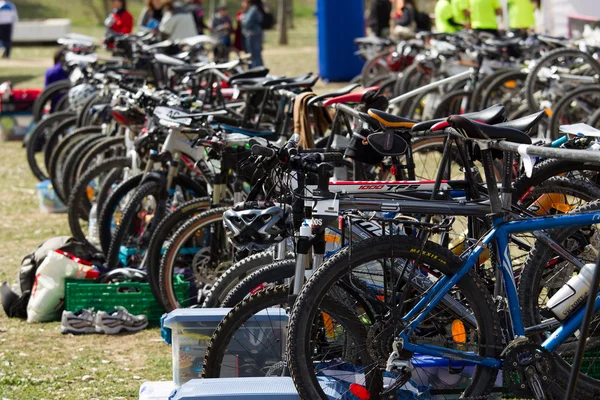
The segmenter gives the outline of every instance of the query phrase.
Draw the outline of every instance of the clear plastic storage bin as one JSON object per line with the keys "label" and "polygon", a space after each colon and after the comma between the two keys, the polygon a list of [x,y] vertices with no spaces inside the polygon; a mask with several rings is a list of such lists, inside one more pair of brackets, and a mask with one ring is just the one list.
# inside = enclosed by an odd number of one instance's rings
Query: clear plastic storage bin
{"label": "clear plastic storage bin", "polygon": [[[220,377],[225,378],[261,376],[260,371],[282,362],[282,358],[285,353],[285,341],[288,318],[285,309],[273,308],[261,311],[250,320],[245,323],[244,328],[239,330],[231,341],[224,357]],[[226,308],[215,308],[213,309],[177,309],[166,316],[163,321],[163,327],[171,330],[171,338],[173,361],[173,381],[179,386],[192,379],[200,378],[202,374],[202,369],[205,351],[216,328],[223,318],[231,310]],[[257,343],[257,339],[262,335],[271,335],[277,339],[272,341],[282,348],[280,352],[262,352],[264,342]],[[254,365],[250,368],[244,358],[251,354]]]}

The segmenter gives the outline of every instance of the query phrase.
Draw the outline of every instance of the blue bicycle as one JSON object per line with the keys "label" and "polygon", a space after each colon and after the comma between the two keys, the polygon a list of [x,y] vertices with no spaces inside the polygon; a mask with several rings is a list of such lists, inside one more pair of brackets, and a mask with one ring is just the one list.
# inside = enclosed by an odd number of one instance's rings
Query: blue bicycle
{"label": "blue bicycle", "polygon": [[[574,352],[585,308],[581,300],[575,301],[557,316],[548,306],[549,300],[574,276],[597,257],[600,202],[594,202],[565,214],[541,217],[517,215],[510,210],[510,168],[506,168],[499,188],[492,168],[493,158],[502,149],[505,168],[513,164],[513,152],[518,152],[526,164],[530,155],[577,160],[583,162],[600,162],[600,153],[524,145],[519,131],[479,124],[458,116],[449,117],[449,133],[479,147],[490,198],[490,230],[458,256],[428,239],[438,228],[406,219],[382,222],[416,228],[412,236],[389,235],[360,241],[347,247],[321,265],[302,289],[291,312],[287,343],[288,366],[302,399],[329,399],[472,398],[485,399],[509,393],[512,398],[563,399],[570,371],[570,358]],[[586,347],[587,364],[582,368],[576,399],[600,399],[600,382],[594,372],[600,347],[600,322],[599,318],[592,323]],[[519,277],[514,276],[509,247],[510,235],[534,231],[547,239],[537,240]],[[488,260],[497,270],[494,294],[475,271],[483,266],[483,254],[490,251],[495,256]],[[424,277],[433,284],[426,287],[415,283]],[[328,206],[335,209],[335,200],[327,199]],[[594,310],[600,310],[599,295]],[[380,288],[376,293],[372,289],[374,285]],[[419,214],[427,213],[424,206]]]}

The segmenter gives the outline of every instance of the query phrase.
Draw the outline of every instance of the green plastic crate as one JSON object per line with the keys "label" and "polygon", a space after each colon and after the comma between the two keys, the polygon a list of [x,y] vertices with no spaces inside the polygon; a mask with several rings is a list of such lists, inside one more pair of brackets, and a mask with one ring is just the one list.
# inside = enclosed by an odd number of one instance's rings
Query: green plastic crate
{"label": "green plastic crate", "polygon": [[[149,324],[154,325],[160,325],[160,318],[165,311],[153,296],[149,283],[126,282],[111,284],[90,283],[85,281],[67,280],[65,292],[65,309],[68,311],[76,311],[83,308],[93,308],[98,311],[112,311],[118,306],[124,307],[131,313],[135,315],[144,314],[148,317]],[[180,282],[175,285],[176,293],[178,299],[187,299],[189,291],[189,282]]]}

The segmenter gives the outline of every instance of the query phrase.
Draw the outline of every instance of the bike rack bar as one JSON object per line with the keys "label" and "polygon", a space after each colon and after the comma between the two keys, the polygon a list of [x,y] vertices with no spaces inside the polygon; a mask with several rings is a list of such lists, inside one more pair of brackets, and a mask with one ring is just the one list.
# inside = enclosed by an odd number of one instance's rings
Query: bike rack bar
{"label": "bike rack bar", "polygon": [[389,105],[391,106],[405,100],[413,97],[417,95],[446,84],[449,83],[460,80],[464,78],[468,78],[471,74],[475,72],[473,68],[471,69],[444,79],[434,82],[411,91],[407,93],[401,95],[389,101]]}
{"label": "bike rack bar", "polygon": [[600,163],[600,152],[584,150],[574,150],[562,148],[554,148],[520,144],[506,141],[493,141],[488,143],[491,148],[506,151],[510,151],[519,153],[523,152],[528,155],[546,158],[551,158],[575,161],[596,163]]}

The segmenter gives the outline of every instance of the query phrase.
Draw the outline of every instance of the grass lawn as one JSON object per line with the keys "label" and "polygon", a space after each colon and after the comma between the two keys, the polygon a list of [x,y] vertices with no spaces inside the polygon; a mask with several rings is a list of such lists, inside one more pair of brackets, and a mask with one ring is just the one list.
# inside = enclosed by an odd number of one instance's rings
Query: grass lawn
{"label": "grass lawn", "polygon": [[[83,336],[61,335],[59,323],[31,324],[18,320],[9,319],[0,311],[0,399],[22,400],[35,399],[137,399],[139,387],[144,380],[169,380],[171,376],[171,348],[162,343],[158,329],[152,329],[132,335],[117,336],[91,335]],[[0,143],[0,276],[0,280],[14,282],[22,258],[48,237],[70,234],[65,214],[40,214],[34,189],[36,181],[29,170],[21,143]],[[290,32],[290,45],[286,47],[276,46],[276,32],[269,32],[265,46],[265,62],[274,74],[293,75],[310,71],[317,72],[317,57],[315,44],[316,26],[314,19],[297,20],[297,28]],[[17,47],[11,60],[3,65],[0,60],[0,81],[11,79],[20,87],[41,87],[43,83],[43,72],[49,65],[53,49],[49,47]],[[73,29],[88,34],[89,30]],[[322,83],[319,90],[326,90]]]}

